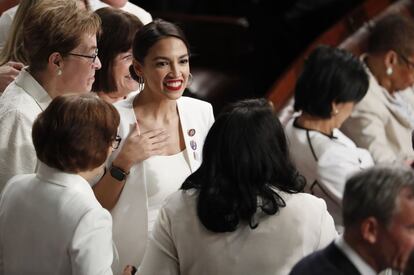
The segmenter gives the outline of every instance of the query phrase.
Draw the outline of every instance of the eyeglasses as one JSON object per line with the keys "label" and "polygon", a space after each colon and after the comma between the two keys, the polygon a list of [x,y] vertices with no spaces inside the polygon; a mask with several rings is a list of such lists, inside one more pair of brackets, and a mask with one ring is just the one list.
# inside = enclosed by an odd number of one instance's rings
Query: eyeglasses
{"label": "eyeglasses", "polygon": [[399,53],[397,53],[400,58],[407,64],[410,69],[414,69],[414,62],[410,61],[408,58],[403,55]]}
{"label": "eyeglasses", "polygon": [[112,148],[114,149],[118,149],[121,141],[123,139],[117,134],[115,138],[112,143]]}
{"label": "eyeglasses", "polygon": [[92,59],[92,63],[95,63],[96,59],[98,56],[98,50],[96,47],[95,52],[95,53],[91,55],[87,55],[75,53],[68,53],[68,55],[76,56]]}

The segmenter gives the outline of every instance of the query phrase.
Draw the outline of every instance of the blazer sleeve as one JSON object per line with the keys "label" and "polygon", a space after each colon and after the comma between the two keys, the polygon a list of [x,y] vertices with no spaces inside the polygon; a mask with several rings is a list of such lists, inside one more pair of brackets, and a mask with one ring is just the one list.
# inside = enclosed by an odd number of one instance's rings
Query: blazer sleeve
{"label": "blazer sleeve", "polygon": [[398,157],[392,150],[388,141],[384,123],[381,117],[373,113],[358,110],[350,116],[344,124],[344,132],[360,147],[368,149],[376,163],[388,163],[396,161]]}
{"label": "blazer sleeve", "polygon": [[320,229],[320,233],[319,242],[317,248],[314,250],[318,250],[324,248],[335,239],[338,235],[338,234],[335,228],[334,222],[332,217],[327,210],[326,203],[321,199],[320,198],[321,204],[321,214]]}
{"label": "blazer sleeve", "polygon": [[27,174],[35,172],[37,161],[36,153],[33,145],[32,136],[32,126],[33,122],[20,112],[17,110],[4,114],[0,119],[0,126],[1,130],[0,141],[0,155],[3,156],[0,160],[0,191],[3,189],[7,181],[14,176],[20,174]]}
{"label": "blazer sleeve", "polygon": [[153,234],[149,239],[149,243],[145,255],[138,272],[139,275],[151,275],[155,274],[160,275],[180,275],[177,251],[172,236],[171,227],[171,223],[166,210],[164,207],[160,211],[157,221],[154,227]]}
{"label": "blazer sleeve", "polygon": [[112,275],[111,267],[113,259],[112,232],[112,220],[109,212],[101,208],[95,208],[85,214],[80,221],[75,231],[69,250],[72,268],[72,274],[77,275],[93,275],[97,274]]}

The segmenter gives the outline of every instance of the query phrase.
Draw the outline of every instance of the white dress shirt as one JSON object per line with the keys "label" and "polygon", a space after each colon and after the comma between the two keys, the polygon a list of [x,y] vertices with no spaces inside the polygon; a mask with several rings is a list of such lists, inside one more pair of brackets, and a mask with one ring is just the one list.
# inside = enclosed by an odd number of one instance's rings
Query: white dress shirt
{"label": "white dress shirt", "polygon": [[5,90],[3,94],[0,98],[0,167],[0,192],[8,180],[15,175],[34,173],[36,169],[37,159],[32,140],[32,125],[39,114],[50,104],[51,98],[39,83],[24,68],[17,77]]}
{"label": "white dress shirt", "polygon": [[191,275],[195,274],[234,275],[250,275],[254,274],[267,275],[283,275],[288,274],[294,265],[301,259],[311,253],[326,246],[337,236],[332,218],[327,211],[325,202],[311,195],[303,193],[293,194],[278,192],[286,202],[286,207],[281,208],[277,215],[262,215],[257,228],[252,229],[245,223],[241,223],[235,232],[217,233],[207,230],[200,221],[197,214],[197,202],[198,192],[193,190],[179,191],[168,198],[159,215],[144,258],[138,273],[142,275]]}
{"label": "white dress shirt", "polygon": [[112,274],[111,265],[113,261],[112,222],[109,212],[103,208],[96,199],[88,182],[79,175],[66,173],[57,170],[40,163],[37,174],[20,175],[12,178],[5,187],[0,200],[0,274],[53,274],[68,275],[72,274],[85,275]]}

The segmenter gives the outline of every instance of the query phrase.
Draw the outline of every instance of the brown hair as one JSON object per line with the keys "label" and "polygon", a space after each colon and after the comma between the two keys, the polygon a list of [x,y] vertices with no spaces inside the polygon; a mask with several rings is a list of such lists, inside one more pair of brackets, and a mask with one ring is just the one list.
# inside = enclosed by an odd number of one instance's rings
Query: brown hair
{"label": "brown hair", "polygon": [[23,31],[23,41],[28,61],[31,71],[40,71],[45,69],[50,55],[55,52],[59,52],[63,57],[80,44],[81,36],[86,33],[94,35],[98,33],[100,29],[100,20],[97,15],[86,10],[82,10],[78,8],[75,1],[59,0],[45,0],[34,7],[30,9],[24,22]]}
{"label": "brown hair", "polygon": [[376,22],[374,26],[370,30],[370,34],[368,40],[368,46],[367,50],[371,53],[380,53],[389,51],[394,50],[399,53],[405,55],[403,56],[408,56],[414,53],[414,21],[404,16],[396,14],[392,14],[385,17]]}
{"label": "brown hair", "polygon": [[102,31],[98,39],[97,44],[100,51],[99,53],[101,57],[100,60],[102,65],[101,69],[96,72],[95,76],[95,80],[92,87],[92,91],[109,93],[117,91],[116,83],[113,74],[113,66],[114,60],[118,54],[125,52],[132,48],[132,44],[135,34],[143,25],[141,21],[135,16],[124,11],[108,7],[97,10],[96,13],[100,18],[102,22]]}
{"label": "brown hair", "polygon": [[34,145],[38,159],[47,165],[65,172],[74,173],[91,170],[103,164],[107,157],[108,149],[116,137],[120,119],[118,112],[112,105],[91,94],[85,94],[83,95],[69,95],[59,96],[54,99],[44,112],[40,114],[34,123],[32,131],[32,136]]}

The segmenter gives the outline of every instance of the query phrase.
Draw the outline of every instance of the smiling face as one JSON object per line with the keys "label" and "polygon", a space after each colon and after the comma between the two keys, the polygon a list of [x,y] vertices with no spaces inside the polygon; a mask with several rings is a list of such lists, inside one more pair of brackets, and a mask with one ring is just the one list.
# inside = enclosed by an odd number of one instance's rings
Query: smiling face
{"label": "smiling face", "polygon": [[[64,93],[86,93],[91,91],[92,85],[95,79],[94,76],[96,71],[102,67],[98,56],[93,63],[93,58],[71,55],[66,55],[58,66],[62,69],[62,73],[59,77],[60,90]],[[89,56],[93,56],[97,48],[96,35],[84,34],[81,37],[81,42],[76,48],[71,51],[71,53]]]}
{"label": "smiling face", "polygon": [[152,46],[144,60],[143,64],[140,64],[136,61],[134,61],[134,67],[138,74],[144,77],[145,81],[145,85],[144,92],[150,92],[159,97],[175,100],[181,97],[187,85],[189,74],[189,55],[187,47],[182,40],[174,37],[168,37],[160,40]]}
{"label": "smiling face", "polygon": [[115,58],[113,62],[113,66],[112,70],[115,83],[117,91],[116,93],[111,93],[115,96],[123,97],[133,91],[137,91],[140,84],[133,79],[132,80],[129,70],[130,65],[132,65],[132,61],[133,59],[132,54],[132,50],[122,53],[118,54]]}

